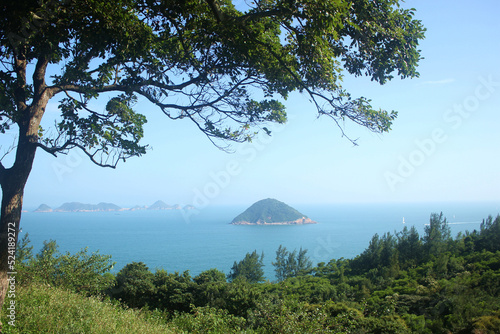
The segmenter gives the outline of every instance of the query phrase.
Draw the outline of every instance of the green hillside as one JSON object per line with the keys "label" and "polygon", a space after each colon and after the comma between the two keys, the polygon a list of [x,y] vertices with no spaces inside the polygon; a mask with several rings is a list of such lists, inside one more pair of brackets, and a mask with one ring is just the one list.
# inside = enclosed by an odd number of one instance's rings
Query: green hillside
{"label": "green hillside", "polygon": [[255,203],[242,213],[232,220],[232,224],[237,224],[241,222],[246,222],[250,224],[267,223],[290,222],[305,217],[302,213],[284,203],[277,200],[268,198]]}

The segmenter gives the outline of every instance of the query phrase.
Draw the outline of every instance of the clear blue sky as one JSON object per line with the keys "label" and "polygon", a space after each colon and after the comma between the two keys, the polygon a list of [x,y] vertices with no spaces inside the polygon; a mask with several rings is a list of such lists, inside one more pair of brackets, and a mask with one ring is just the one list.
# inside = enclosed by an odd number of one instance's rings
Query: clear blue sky
{"label": "clear blue sky", "polygon": [[[413,201],[500,201],[500,68],[499,64],[500,44],[498,40],[500,3],[496,0],[474,2],[445,0],[439,1],[407,1],[405,6],[415,7],[427,30],[426,39],[419,45],[424,58],[419,65],[420,79],[396,80],[382,86],[363,78],[346,78],[345,87],[355,96],[369,97],[375,106],[400,112],[389,134],[377,135],[348,122],[344,129],[351,138],[358,138],[359,146],[355,147],[345,139],[332,121],[326,118],[317,119],[314,108],[303,95],[293,94],[286,103],[289,115],[289,124],[273,128],[273,137],[258,137],[253,144],[236,145],[234,154],[223,153],[215,147],[187,121],[169,121],[145,101],[137,108],[149,117],[144,141],[153,147],[144,157],[131,159],[114,170],[96,167],[77,151],[55,158],[39,150],[25,193],[25,208],[33,208],[44,202],[53,208],[69,200],[88,203],[113,202],[121,206],[148,205],[159,199],[171,204],[194,204],[200,206],[226,204],[250,204],[263,198],[273,197],[291,204],[302,203],[315,203]],[[57,112],[55,100],[48,112]],[[3,136],[2,150],[9,141]]]}

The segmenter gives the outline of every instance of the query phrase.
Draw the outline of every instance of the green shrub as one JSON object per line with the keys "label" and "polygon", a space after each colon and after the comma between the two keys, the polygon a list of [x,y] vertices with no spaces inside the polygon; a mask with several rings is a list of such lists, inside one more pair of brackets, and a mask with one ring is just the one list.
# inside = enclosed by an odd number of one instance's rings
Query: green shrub
{"label": "green shrub", "polygon": [[268,298],[258,304],[249,317],[249,324],[257,333],[280,333],[284,334],[307,333],[337,333],[332,329],[327,328],[328,315],[321,305],[311,305],[291,300],[285,300],[272,298]]}
{"label": "green shrub", "polygon": [[470,333],[493,334],[497,334],[500,330],[500,311],[495,311],[492,315],[484,316],[479,317],[474,320],[470,329]]}
{"label": "green shrub", "polygon": [[18,281],[23,284],[38,283],[44,283],[56,286],[63,287],[72,291],[88,294],[95,294],[100,293],[114,284],[114,277],[108,273],[114,264],[111,260],[111,256],[107,255],[102,255],[96,252],[90,254],[87,247],[74,254],[67,253],[61,254],[57,251],[58,246],[54,240],[44,241],[43,246],[39,253],[33,256],[28,235],[27,233],[18,244],[17,253],[19,255],[16,267],[18,274]]}
{"label": "green shrub", "polygon": [[142,262],[132,262],[121,269],[116,276],[116,285],[108,292],[112,297],[121,301],[130,307],[136,308],[140,308],[152,303],[156,290],[154,283],[154,274],[150,272],[147,266]]}
{"label": "green shrub", "polygon": [[193,292],[195,283],[192,280],[187,270],[182,275],[177,272],[173,273],[169,273],[164,270],[157,270],[154,275],[154,283],[155,289],[154,300],[151,305],[163,310],[174,311],[189,312],[190,306],[194,301]]}
{"label": "green shrub", "polygon": [[240,333],[245,327],[246,319],[229,314],[227,310],[223,310],[210,307],[197,307],[192,309],[192,314],[184,313],[178,315],[172,320],[172,324],[178,328],[190,333],[196,334],[199,333],[208,334],[212,333],[217,334],[222,333],[226,334],[235,333]]}

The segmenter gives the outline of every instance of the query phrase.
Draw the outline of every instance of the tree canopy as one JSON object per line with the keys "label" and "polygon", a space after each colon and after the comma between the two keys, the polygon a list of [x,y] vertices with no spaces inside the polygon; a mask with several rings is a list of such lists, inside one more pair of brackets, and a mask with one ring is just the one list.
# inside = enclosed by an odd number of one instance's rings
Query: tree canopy
{"label": "tree canopy", "polygon": [[279,282],[286,280],[287,278],[300,276],[301,275],[305,275],[312,271],[312,262],[307,255],[307,249],[303,250],[301,247],[297,255],[297,250],[291,251],[293,252],[288,251],[286,247],[280,245],[276,253],[276,262],[272,262],[272,264],[275,268],[276,276]]}
{"label": "tree canopy", "polygon": [[[338,122],[349,119],[378,132],[388,131],[396,113],[373,109],[366,97],[354,98],[341,87],[343,69],[356,76],[365,75],[382,84],[393,78],[395,72],[403,78],[417,76],[416,65],[421,56],[416,48],[424,30],[419,20],[413,19],[413,10],[400,8],[398,0],[367,1],[255,1],[250,7],[236,8],[231,1],[201,0],[174,1],[122,0],[113,2],[98,0],[76,1],[32,0],[2,5],[0,61],[4,64],[1,73],[1,129],[5,131],[14,123],[21,125],[26,119],[27,110],[34,112],[37,103],[59,94],[61,118],[53,131],[37,131],[31,135],[39,148],[54,154],[76,147],[84,150],[94,162],[107,166],[114,166],[118,160],[145,153],[145,145],[139,144],[146,118],[132,109],[139,95],[158,106],[170,119],[189,119],[212,140],[219,139],[234,141],[248,141],[254,133],[249,128],[263,122],[286,122],[286,112],[280,98],[286,98],[292,90],[307,93],[321,115],[328,115]],[[91,110],[89,104],[101,94],[115,92],[103,110]],[[47,78],[50,65],[55,65],[55,74]],[[36,117],[41,118],[45,110],[38,110]],[[253,95],[263,95],[263,99],[254,99]]]}
{"label": "tree canopy", "polygon": [[264,256],[263,252],[259,258],[256,249],[254,252],[246,254],[244,259],[238,262],[235,261],[232,267],[230,272],[227,276],[227,279],[231,282],[238,279],[243,279],[251,283],[257,283],[265,281],[264,272],[262,268],[264,266],[263,261]]}

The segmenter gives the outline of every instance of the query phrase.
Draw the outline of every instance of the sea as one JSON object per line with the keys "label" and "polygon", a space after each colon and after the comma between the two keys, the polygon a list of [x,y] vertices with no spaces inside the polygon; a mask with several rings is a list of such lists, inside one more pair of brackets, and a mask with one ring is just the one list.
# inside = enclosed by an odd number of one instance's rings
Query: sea
{"label": "sea", "polygon": [[22,216],[20,238],[27,232],[36,253],[41,249],[44,241],[55,240],[61,253],[75,253],[87,247],[88,251],[111,256],[115,264],[111,272],[116,273],[127,264],[133,262],[144,262],[152,272],[158,269],[181,273],[188,270],[193,277],[206,270],[214,268],[228,274],[235,261],[243,260],[246,253],[256,251],[264,256],[264,270],[267,281],[275,281],[275,275],[272,263],[275,259],[277,249],[281,244],[289,250],[305,249],[313,264],[343,258],[353,258],[364,251],[375,234],[396,233],[407,227],[415,226],[422,237],[431,214],[442,212],[447,219],[453,236],[466,231],[479,230],[482,220],[500,213],[500,202],[453,203],[373,203],[313,205],[294,205],[292,206],[319,224],[307,225],[251,226],[229,224],[233,218],[245,210],[246,206],[222,206],[191,210],[148,210],[105,212],[50,212],[46,213],[24,212]]}

